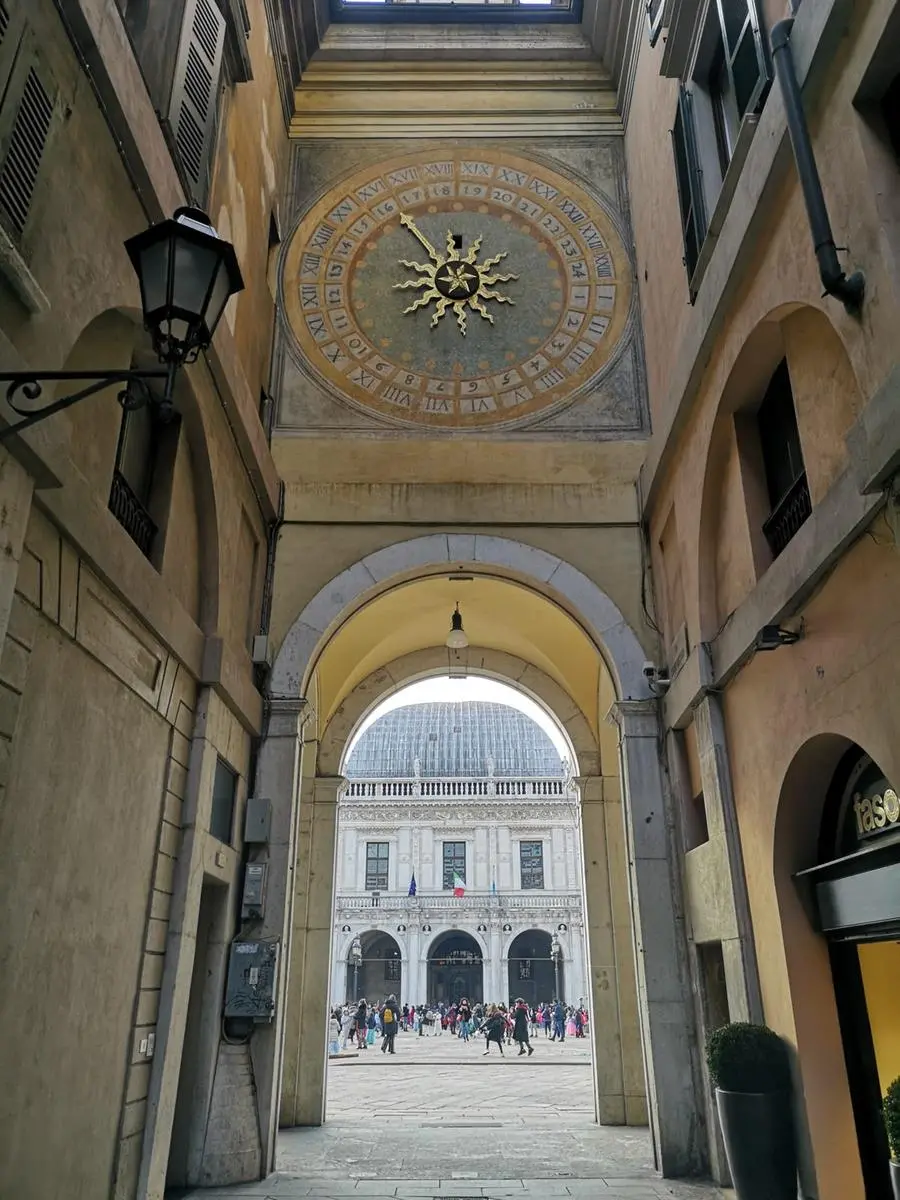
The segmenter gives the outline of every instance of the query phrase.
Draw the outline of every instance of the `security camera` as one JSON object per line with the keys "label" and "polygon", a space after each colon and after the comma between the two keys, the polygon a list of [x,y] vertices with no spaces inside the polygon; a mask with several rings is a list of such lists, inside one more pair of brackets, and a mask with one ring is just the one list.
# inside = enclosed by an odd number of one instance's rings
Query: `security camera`
{"label": "security camera", "polygon": [[671,685],[671,680],[667,668],[658,666],[650,661],[645,661],[642,668],[642,672],[647,681],[649,689],[654,696],[664,696],[668,691]]}

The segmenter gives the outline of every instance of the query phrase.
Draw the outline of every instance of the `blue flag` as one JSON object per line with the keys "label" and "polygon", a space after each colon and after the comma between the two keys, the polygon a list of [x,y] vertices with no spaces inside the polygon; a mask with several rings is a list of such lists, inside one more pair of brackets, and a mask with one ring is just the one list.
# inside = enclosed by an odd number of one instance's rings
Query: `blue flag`
{"label": "blue flag", "polygon": [[409,886],[408,892],[408,896],[415,897],[417,889],[416,880],[413,872]]}

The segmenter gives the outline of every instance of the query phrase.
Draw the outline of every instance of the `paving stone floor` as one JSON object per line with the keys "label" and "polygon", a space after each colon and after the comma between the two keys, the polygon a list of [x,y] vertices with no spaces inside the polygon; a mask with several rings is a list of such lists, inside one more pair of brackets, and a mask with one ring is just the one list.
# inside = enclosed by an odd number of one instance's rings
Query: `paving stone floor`
{"label": "paving stone floor", "polygon": [[561,1046],[538,1037],[532,1058],[518,1058],[512,1046],[501,1060],[494,1045],[486,1058],[481,1039],[467,1045],[447,1035],[429,1038],[400,1033],[394,1057],[382,1055],[376,1047],[330,1060],[328,1076],[327,1121],[321,1128],[286,1130],[279,1137],[277,1173],[259,1184],[189,1193],[196,1200],[348,1200],[349,1196],[378,1200],[517,1200],[602,1200],[721,1200],[725,1194],[709,1184],[662,1181],[653,1169],[649,1134],[646,1129],[600,1127],[593,1123],[592,1077],[589,1042],[568,1039]]}

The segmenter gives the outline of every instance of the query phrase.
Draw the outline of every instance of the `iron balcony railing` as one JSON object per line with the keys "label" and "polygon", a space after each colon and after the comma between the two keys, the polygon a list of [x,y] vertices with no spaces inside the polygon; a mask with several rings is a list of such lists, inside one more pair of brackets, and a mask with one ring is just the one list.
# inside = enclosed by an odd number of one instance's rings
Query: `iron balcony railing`
{"label": "iron balcony railing", "polygon": [[110,510],[145,556],[149,557],[156,532],[156,526],[122,474],[116,469],[113,474],[109,503]]}
{"label": "iron balcony railing", "polygon": [[794,482],[763,525],[763,531],[774,557],[778,556],[788,544],[811,514],[811,501],[805,471]]}

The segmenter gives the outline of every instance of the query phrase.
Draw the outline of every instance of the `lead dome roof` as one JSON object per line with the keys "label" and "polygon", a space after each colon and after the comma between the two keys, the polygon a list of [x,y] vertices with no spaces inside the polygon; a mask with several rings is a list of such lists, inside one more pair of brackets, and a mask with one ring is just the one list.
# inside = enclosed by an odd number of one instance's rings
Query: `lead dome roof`
{"label": "lead dome roof", "polygon": [[377,719],[362,733],[351,751],[342,773],[348,778],[386,779],[395,778],[467,778],[494,775],[498,777],[563,777],[563,762],[550,737],[533,719],[509,705],[479,700],[413,704],[397,708]]}

